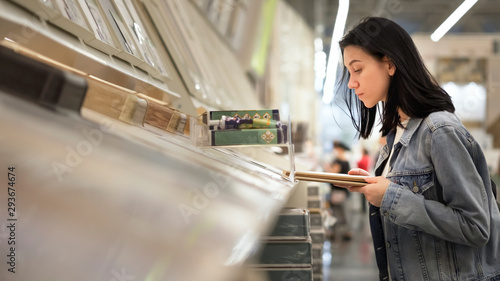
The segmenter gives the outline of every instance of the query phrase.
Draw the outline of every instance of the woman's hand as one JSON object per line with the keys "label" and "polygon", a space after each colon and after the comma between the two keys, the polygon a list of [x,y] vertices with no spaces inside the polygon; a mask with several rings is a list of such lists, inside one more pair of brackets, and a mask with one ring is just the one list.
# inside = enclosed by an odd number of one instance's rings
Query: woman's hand
{"label": "woman's hand", "polygon": [[370,173],[362,169],[353,169],[348,172],[349,175],[354,175],[369,176],[365,179],[368,184],[363,186],[357,187],[359,186],[351,186],[346,188],[352,192],[358,192],[362,193],[371,204],[377,207],[380,207],[385,193],[390,183],[390,181],[384,177],[369,177]]}
{"label": "woman's hand", "polygon": [[348,190],[352,192],[358,192],[363,193],[367,200],[373,205],[380,208],[385,193],[390,183],[390,181],[384,177],[367,177],[365,179],[368,184],[360,187],[354,186],[349,187]]}

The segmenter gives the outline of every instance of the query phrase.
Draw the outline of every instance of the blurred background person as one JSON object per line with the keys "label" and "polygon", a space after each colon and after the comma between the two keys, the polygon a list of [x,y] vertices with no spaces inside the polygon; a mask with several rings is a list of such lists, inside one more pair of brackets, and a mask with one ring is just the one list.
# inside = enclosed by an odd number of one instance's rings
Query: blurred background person
{"label": "blurred background person", "polygon": [[[369,172],[370,172],[373,164],[372,162],[373,162],[368,150],[364,147],[360,150],[362,150],[362,154],[361,158],[357,161],[357,167]],[[365,213],[367,209],[367,204],[366,199],[364,195],[362,195],[361,197],[360,195],[361,201],[361,206],[363,213]]]}
{"label": "blurred background person", "polygon": [[[331,215],[335,217],[338,220],[331,230],[330,239],[333,241],[340,239],[347,241],[351,240],[352,236],[352,232],[346,212],[346,201],[350,194],[345,188],[339,187],[333,184],[330,184],[331,190],[326,199],[328,209]],[[334,141],[333,144],[334,160],[328,165],[324,167],[325,172],[332,173],[340,173],[347,174],[351,168],[350,164],[347,157],[346,152],[351,150],[348,146],[339,141]]]}

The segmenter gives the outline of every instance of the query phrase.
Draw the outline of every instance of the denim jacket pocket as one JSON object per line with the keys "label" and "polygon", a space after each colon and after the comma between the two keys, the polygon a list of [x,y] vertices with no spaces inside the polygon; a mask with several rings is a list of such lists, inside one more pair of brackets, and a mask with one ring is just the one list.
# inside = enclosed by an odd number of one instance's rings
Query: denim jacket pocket
{"label": "denim jacket pocket", "polygon": [[415,194],[419,194],[424,196],[424,198],[431,200],[436,200],[438,199],[434,182],[434,172],[402,172],[400,175],[391,177],[391,180],[396,182],[398,184],[405,187],[411,191]]}

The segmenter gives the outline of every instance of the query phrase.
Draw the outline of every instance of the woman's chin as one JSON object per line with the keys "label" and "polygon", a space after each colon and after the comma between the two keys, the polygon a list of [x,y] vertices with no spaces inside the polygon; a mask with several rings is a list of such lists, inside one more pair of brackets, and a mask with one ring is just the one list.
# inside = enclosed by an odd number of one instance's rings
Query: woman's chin
{"label": "woman's chin", "polygon": [[370,108],[372,108],[376,106],[377,105],[375,102],[375,104],[363,101],[362,101],[365,106],[365,107]]}

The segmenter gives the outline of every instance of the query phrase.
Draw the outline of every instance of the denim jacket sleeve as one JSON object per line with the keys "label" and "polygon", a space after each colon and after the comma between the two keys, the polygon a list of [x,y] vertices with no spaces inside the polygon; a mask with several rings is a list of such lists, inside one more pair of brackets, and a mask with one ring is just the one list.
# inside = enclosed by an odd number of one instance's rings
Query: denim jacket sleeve
{"label": "denim jacket sleeve", "polygon": [[423,195],[414,193],[408,189],[391,182],[384,196],[381,207],[382,214],[394,223],[403,227],[425,232],[450,242],[472,246],[483,246],[489,241],[490,217],[487,197],[482,177],[477,170],[474,161],[475,154],[479,148],[475,142],[469,134],[451,125],[444,125],[434,128],[425,138],[418,141],[424,142],[434,169],[436,183],[442,186],[443,203],[436,200],[425,199]]}

